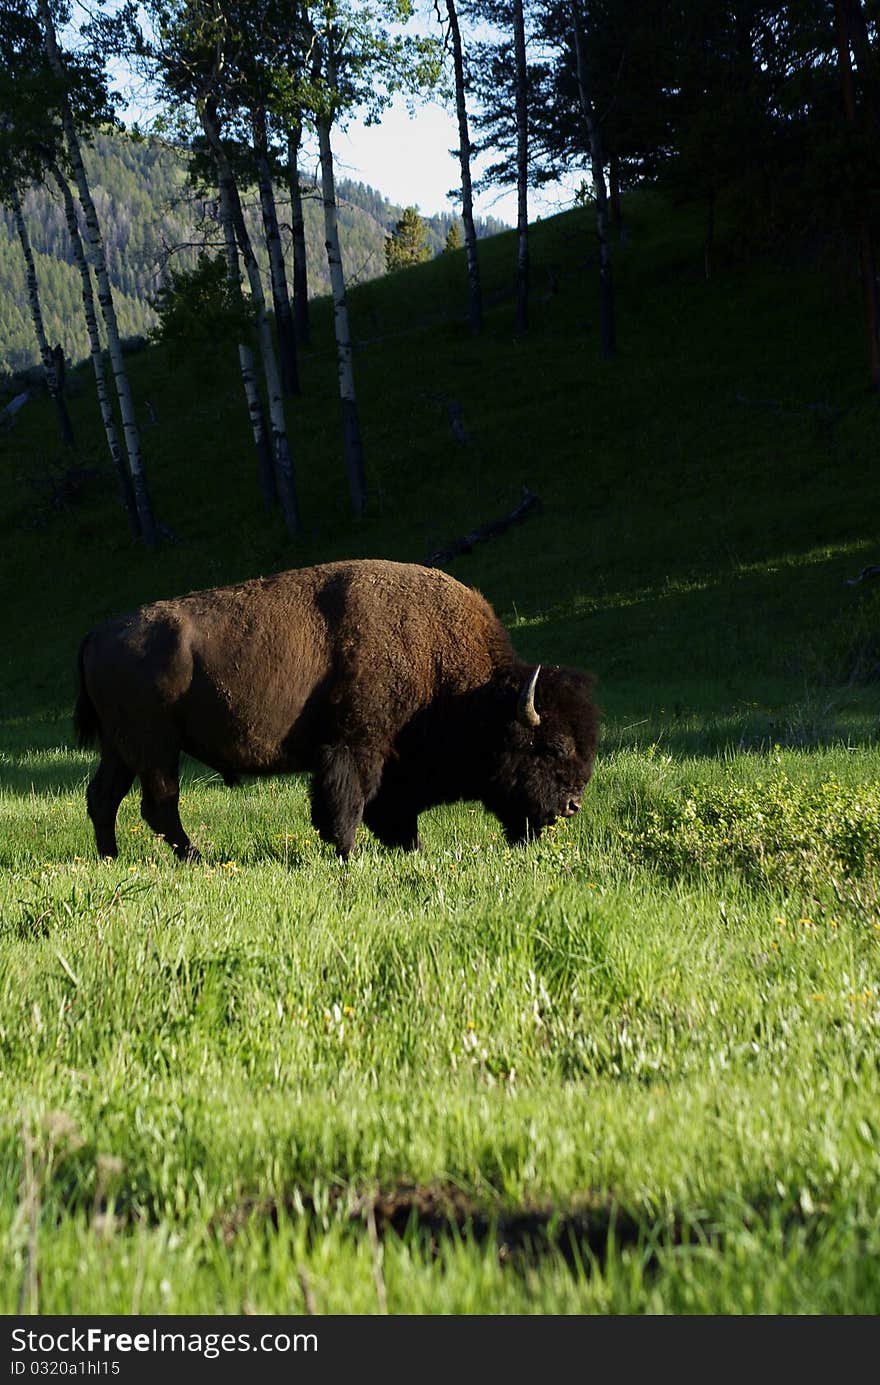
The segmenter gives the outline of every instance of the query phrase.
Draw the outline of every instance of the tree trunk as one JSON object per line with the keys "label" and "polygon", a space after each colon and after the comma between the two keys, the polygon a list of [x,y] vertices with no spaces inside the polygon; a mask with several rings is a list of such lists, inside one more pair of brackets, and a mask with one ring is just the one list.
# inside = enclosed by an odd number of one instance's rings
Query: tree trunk
{"label": "tree trunk", "polygon": [[[257,378],[253,353],[249,344],[241,341],[238,345],[240,368],[258,462],[259,483],[265,507],[270,510],[278,500],[278,494],[272,452],[267,432],[265,416]],[[228,190],[222,183],[219,188],[219,214],[224,235],[227,265],[227,278],[233,300],[243,308],[238,252]]]}
{"label": "tree trunk", "polygon": [[529,265],[528,226],[528,174],[527,73],[523,0],[514,0],[513,11],[515,65],[515,96],[517,143],[517,220],[518,242],[517,273],[517,310],[516,321],[517,331],[524,332],[528,327]]}
{"label": "tree trunk", "polygon": [[[329,119],[322,117],[316,120],[319,144],[326,247],[333,299],[338,378],[342,408],[346,467],[352,508],[357,518],[363,515],[366,502],[366,484],[353,367],[353,359],[344,276],[338,230],[335,184]],[[331,69],[331,85],[335,77]]]}
{"label": "tree trunk", "polygon": [[476,232],[474,222],[470,162],[471,149],[466,106],[462,47],[460,29],[454,0],[446,0],[446,5],[453,47],[456,104],[459,138],[459,157],[461,173],[462,201],[462,216],[465,232],[466,257],[469,287],[469,314],[471,331],[477,335],[482,329],[482,297]]}
{"label": "tree trunk", "polygon": [[39,295],[39,289],[31,246],[17,188],[12,184],[10,199],[25,263],[29,304],[49,395],[55,407],[63,440],[67,447],[74,446],[74,434],[45,331]]}
{"label": "tree trunk", "polygon": [[286,398],[300,394],[296,340],[287,283],[269,160],[265,109],[259,108],[252,113],[252,120],[258,184],[264,230],[269,257],[270,271],[280,357],[283,390]]}
{"label": "tree trunk", "polygon": [[125,462],[107,383],[90,273],[81,238],[74,201],[68,182],[56,164],[50,164],[50,170],[63,198],[66,221],[75,261],[80,272],[83,304],[100,412],[110,455],[117,478],[121,503],[125,509],[132,535],[140,538],[141,528],[131,477]]}
{"label": "tree trunk", "polygon": [[716,199],[715,189],[710,189],[707,196],[707,207],[706,224],[703,247],[704,275],[707,282],[711,279],[712,255],[714,247]]}
{"label": "tree trunk", "polygon": [[875,134],[880,133],[880,82],[876,57],[872,54],[869,34],[861,0],[846,0],[846,11],[849,35],[861,87],[864,112],[871,131]]}
{"label": "tree trunk", "polygon": [[222,143],[216,111],[203,100],[199,100],[198,107],[202,127],[215,161],[221,194],[227,196],[238,246],[244,261],[250,289],[267,390],[278,491],[286,527],[291,536],[297,535],[301,529],[292,460],[287,437],[281,382],[265,302],[260,272],[247,229],[233,172]]}
{"label": "tree trunk", "polygon": [[[880,390],[880,309],[878,305],[875,259],[868,212],[864,196],[859,188],[855,193],[854,220],[859,252],[865,327],[867,340],[871,389]],[[834,0],[838,62],[845,118],[853,134],[858,132],[859,119],[856,104],[852,62],[850,50],[850,34],[845,0]]]}
{"label": "tree trunk", "polygon": [[301,123],[297,123],[288,133],[287,145],[289,186],[291,202],[292,240],[293,248],[293,307],[295,327],[299,342],[305,344],[309,342],[310,332],[307,275],[307,259],[302,196],[299,178],[298,159],[302,130]]}
{"label": "tree trunk", "polygon": [[43,25],[47,56],[54,76],[62,87],[59,103],[67,150],[85,219],[87,238],[92,267],[97,280],[99,301],[107,332],[108,346],[120,408],[129,467],[143,541],[150,548],[155,548],[157,541],[156,530],[145,472],[143,466],[133,399],[126,371],[98,217],[90,191],[69,99],[63,87],[65,73],[47,0],[37,0]]}
{"label": "tree trunk", "polygon": [[626,225],[623,216],[620,183],[620,161],[618,155],[611,155],[609,161],[609,205],[611,222],[619,244],[626,245],[628,237]]}
{"label": "tree trunk", "polygon": [[600,333],[602,355],[607,359],[614,356],[616,349],[616,336],[612,266],[609,231],[608,204],[600,126],[594,109],[589,90],[589,80],[583,50],[579,9],[576,0],[571,0],[571,9],[578,88],[590,149],[592,178],[596,203],[597,233],[599,247]]}

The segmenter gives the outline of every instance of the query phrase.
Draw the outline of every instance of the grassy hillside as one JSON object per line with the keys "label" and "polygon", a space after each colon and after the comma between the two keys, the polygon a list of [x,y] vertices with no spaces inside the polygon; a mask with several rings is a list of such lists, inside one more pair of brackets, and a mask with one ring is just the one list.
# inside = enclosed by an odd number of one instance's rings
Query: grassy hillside
{"label": "grassy hillside", "polygon": [[[482,250],[489,310],[484,338],[470,340],[461,254],[358,288],[351,297],[371,506],[359,524],[347,512],[329,304],[319,303],[314,344],[303,360],[304,395],[288,409],[306,535],[295,544],[262,508],[234,362],[203,358],[180,370],[153,348],[132,357],[146,456],[157,516],[176,536],[153,555],[132,544],[111,494],[87,372],[73,374],[71,410],[81,441],[75,462],[61,457],[45,402],[28,405],[4,439],[0,491],[8,538],[0,555],[6,634],[0,659],[0,1069],[0,1310],[153,1312],[471,1312],[864,1312],[880,1308],[877,1030],[880,1022],[876,592],[846,581],[878,557],[877,402],[866,393],[858,306],[849,282],[805,264],[741,264],[729,247],[705,283],[696,221],[647,196],[632,204],[630,243],[616,252],[620,354],[611,364],[599,359],[593,226],[580,210],[534,226],[532,330],[513,333],[513,236],[494,237]],[[494,822],[472,805],[427,814],[418,858],[386,853],[367,833],[346,869],[313,836],[302,782],[269,779],[232,792],[191,763],[181,809],[207,864],[183,871],[141,823],[135,794],[122,806],[118,863],[96,862],[82,794],[93,758],[72,748],[69,719],[75,646],[91,623],[142,600],[347,554],[417,559],[517,505],[525,485],[541,497],[543,512],[447,566],[494,601],[523,656],[593,669],[605,724],[584,813],[521,851],[505,847]]]}
{"label": "grassy hillside", "polygon": [[[157,349],[130,358],[134,387],[157,421],[142,408],[143,442],[157,516],[179,538],[153,557],[129,545],[104,468],[105,460],[88,366],[73,374],[71,410],[82,444],[74,465],[89,473],[65,488],[51,416],[29,405],[4,440],[3,502],[13,536],[2,556],[8,589],[21,595],[26,611],[7,610],[14,628],[41,631],[25,652],[6,647],[2,697],[5,716],[41,697],[45,713],[62,715],[68,696],[58,677],[83,628],[97,618],[148,597],[344,554],[375,554],[417,560],[484,521],[514,509],[526,484],[542,498],[543,515],[449,564],[457,576],[484,588],[516,630],[523,654],[585,664],[599,673],[607,711],[674,716],[679,730],[690,709],[727,717],[801,704],[824,688],[836,715],[853,716],[873,701],[855,684],[839,697],[830,693],[873,606],[871,590],[843,584],[878,553],[872,458],[877,445],[877,407],[865,390],[857,304],[810,271],[724,264],[710,284],[701,280],[696,225],[644,200],[634,210],[630,245],[617,258],[621,354],[612,365],[597,360],[594,285],[588,262],[592,241],[586,212],[540,222],[534,229],[533,327],[527,339],[512,332],[509,236],[486,244],[483,260],[491,306],[485,338],[473,342],[464,330],[465,284],[460,252],[352,293],[357,372],[371,503],[362,525],[349,519],[328,302],[317,304],[315,340],[303,359],[303,396],[289,407],[290,431],[306,535],[291,545],[277,515],[263,515],[235,358],[210,354],[181,370]],[[456,439],[451,410],[459,414],[469,442]],[[787,737],[768,723],[766,739]]]}

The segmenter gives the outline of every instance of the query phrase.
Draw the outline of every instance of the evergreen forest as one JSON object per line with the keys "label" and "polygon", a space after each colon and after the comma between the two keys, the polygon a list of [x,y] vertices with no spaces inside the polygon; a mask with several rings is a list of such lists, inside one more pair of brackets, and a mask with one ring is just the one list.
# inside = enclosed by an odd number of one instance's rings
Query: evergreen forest
{"label": "evergreen forest", "polygon": [[[145,337],[157,323],[153,302],[170,270],[193,267],[200,250],[217,242],[216,227],[211,223],[209,190],[192,186],[186,177],[186,155],[158,137],[139,137],[123,130],[98,130],[84,156],[106,242],[109,272],[124,338]],[[57,191],[45,185],[30,185],[23,197],[49,341],[60,344],[72,364],[88,357],[89,343],[82,312],[80,284]],[[28,305],[24,264],[11,210],[0,204],[0,380],[39,362],[39,351]],[[369,186],[341,179],[338,186],[340,222],[350,265],[349,282],[356,284],[386,272],[385,245],[403,211]],[[308,293],[315,297],[329,292],[329,284],[317,190],[313,185],[304,198],[305,237],[308,254]],[[456,216],[452,213],[422,217],[429,254],[440,253]],[[483,237],[502,229],[501,221],[478,218],[478,233]],[[289,225],[290,213],[282,191],[279,196],[281,221]],[[255,223],[259,207],[248,208],[249,222]],[[268,268],[266,250],[260,256],[264,273]]]}

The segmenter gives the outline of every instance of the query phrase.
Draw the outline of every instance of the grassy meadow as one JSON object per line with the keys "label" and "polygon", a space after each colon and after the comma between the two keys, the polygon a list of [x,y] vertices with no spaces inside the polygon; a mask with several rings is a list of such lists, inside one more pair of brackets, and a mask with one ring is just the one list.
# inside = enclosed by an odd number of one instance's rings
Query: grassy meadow
{"label": "grassy meadow", "polygon": [[[617,251],[620,356],[600,361],[590,214],[577,211],[534,226],[532,330],[513,335],[513,236],[481,244],[489,310],[483,339],[468,337],[463,251],[358,289],[351,295],[371,509],[359,525],[347,516],[329,305],[316,303],[314,343],[302,356],[303,395],[287,409],[306,534],[293,544],[261,506],[235,363],[205,347],[181,362],[154,348],[129,358],[144,421],[143,442],[157,517],[171,534],[153,555],[131,543],[111,491],[87,372],[71,376],[77,457],[62,458],[45,403],[29,404],[1,440],[3,638],[0,662],[0,1313],[876,1313],[880,1308],[880,750],[877,737],[880,592],[846,582],[878,557],[877,402],[866,393],[856,289],[834,265],[740,261],[730,241],[705,282],[697,220],[648,196],[632,203],[629,244]],[[70,720],[76,645],[91,623],[145,600],[334,557],[376,555],[416,561],[517,504],[526,485],[542,499],[541,513],[446,566],[492,599],[524,657],[592,669],[604,720],[595,773],[581,815],[517,850],[474,804],[424,816],[421,854],[387,852],[364,830],[346,867],[312,833],[303,780],[249,781],[233,791],[195,762],[185,764],[181,816],[206,859],[186,869],[143,824],[135,791],[120,809],[118,862],[97,861],[83,794],[95,758],[74,748]]]}

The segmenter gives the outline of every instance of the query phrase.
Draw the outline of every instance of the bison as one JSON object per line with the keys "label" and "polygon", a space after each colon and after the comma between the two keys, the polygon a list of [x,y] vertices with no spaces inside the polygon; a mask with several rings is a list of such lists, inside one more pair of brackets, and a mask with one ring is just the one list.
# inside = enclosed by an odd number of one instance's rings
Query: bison
{"label": "bison", "polygon": [[379,560],[350,560],[303,568],[150,604],[91,629],[80,645],[75,725],[81,745],[99,741],[102,760],[86,792],[99,855],[116,857],[116,812],[137,775],[141,781],[143,818],[185,860],[199,857],[179,817],[179,757],[184,751],[235,784],[241,775],[311,773],[311,818],[321,837],[347,859],[362,819],[383,844],[412,850],[418,846],[418,815],[436,804],[477,799],[500,820],[509,841],[517,842],[578,811],[593,766],[597,729],[589,676],[569,669],[528,666],[517,659],[506,630],[482,595],[438,569]]}

